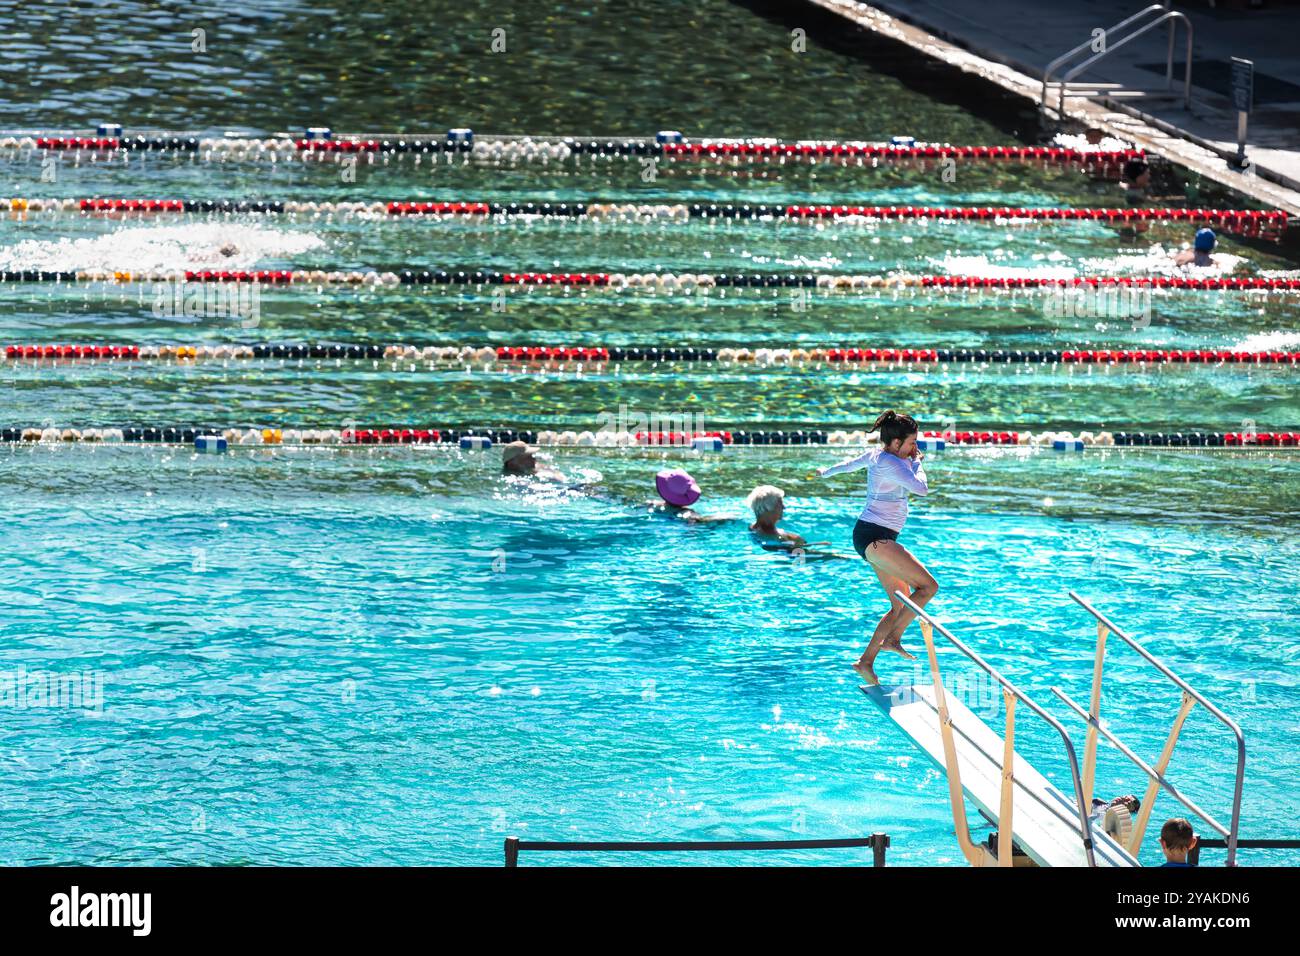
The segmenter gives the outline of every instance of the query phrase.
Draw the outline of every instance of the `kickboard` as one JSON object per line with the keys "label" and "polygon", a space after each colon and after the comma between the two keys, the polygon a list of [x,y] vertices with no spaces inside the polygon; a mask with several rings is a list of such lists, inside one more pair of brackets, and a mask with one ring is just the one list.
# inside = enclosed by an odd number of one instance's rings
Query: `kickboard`
{"label": "kickboard", "polygon": [[[1014,758],[1012,827],[1014,840],[1037,865],[1055,867],[1088,866],[1075,805],[1016,752]],[[953,731],[962,788],[967,798],[989,818],[997,820],[1001,801],[1003,739],[950,692],[946,700]],[[945,764],[935,692],[932,684],[863,686],[862,691],[943,771]],[[1095,862],[1100,867],[1138,867],[1139,863],[1096,824],[1092,829]]]}

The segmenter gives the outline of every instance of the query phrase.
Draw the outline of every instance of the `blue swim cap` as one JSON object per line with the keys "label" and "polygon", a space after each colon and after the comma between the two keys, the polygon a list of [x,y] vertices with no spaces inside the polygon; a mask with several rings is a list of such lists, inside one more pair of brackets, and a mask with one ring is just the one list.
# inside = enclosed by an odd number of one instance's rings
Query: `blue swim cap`
{"label": "blue swim cap", "polygon": [[1194,240],[1194,248],[1198,251],[1209,252],[1213,250],[1216,244],[1216,236],[1214,231],[1208,227],[1200,229],[1196,232]]}

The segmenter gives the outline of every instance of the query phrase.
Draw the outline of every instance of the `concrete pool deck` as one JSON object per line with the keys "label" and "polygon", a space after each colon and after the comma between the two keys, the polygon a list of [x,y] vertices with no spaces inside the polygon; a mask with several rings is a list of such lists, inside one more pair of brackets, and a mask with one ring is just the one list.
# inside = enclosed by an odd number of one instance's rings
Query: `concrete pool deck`
{"label": "concrete pool deck", "polygon": [[[1180,59],[1185,40],[1180,27],[1176,43],[1174,91],[1132,99],[1110,98],[1107,87],[1098,87],[1096,97],[1070,97],[1064,106],[1068,118],[1135,143],[1266,205],[1300,216],[1300,56],[1295,56],[1295,36],[1300,14],[1287,10],[1219,11],[1178,7],[1193,23],[1194,36],[1191,110],[1182,108]],[[1050,4],[1026,0],[982,0],[977,4],[953,0],[808,0],[815,5],[963,71],[977,75],[1038,104],[1042,97],[1042,73],[1048,62],[1092,36],[1092,30],[1109,27],[1140,10],[1144,4],[1131,0],[1058,0]],[[1168,32],[1161,26],[1088,71],[1089,81],[1148,90],[1163,86]],[[1234,54],[1255,61],[1256,100],[1247,136],[1247,156],[1255,165],[1255,171],[1237,172],[1214,147],[1235,154],[1237,117],[1228,94],[1197,84],[1210,83],[1221,87],[1225,65]],[[1071,88],[1087,90],[1076,78]]]}

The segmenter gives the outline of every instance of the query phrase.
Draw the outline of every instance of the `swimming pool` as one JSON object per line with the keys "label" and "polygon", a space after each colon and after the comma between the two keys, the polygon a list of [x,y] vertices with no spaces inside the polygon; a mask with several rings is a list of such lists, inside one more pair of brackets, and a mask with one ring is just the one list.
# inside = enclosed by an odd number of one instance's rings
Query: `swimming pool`
{"label": "swimming pool", "polygon": [[[723,454],[554,448],[557,465],[598,483],[595,495],[538,490],[501,478],[498,455],[445,448],[242,448],[204,457],[185,447],[1,442],[0,670],[37,690],[76,677],[89,706],[0,706],[8,747],[0,796],[6,863],[498,864],[502,839],[778,839],[891,834],[891,864],[957,865],[944,779],[863,698],[848,664],[883,608],[877,585],[858,562],[795,563],[754,548],[742,522],[700,529],[655,518],[639,507],[664,462],[685,463],[704,487],[707,510],[743,517],[743,497],[760,482],[787,489],[789,526],[847,552],[861,484],[809,476],[852,448],[729,448]],[[1086,695],[1095,631],[1065,592],[1076,588],[1243,725],[1249,749],[1243,836],[1291,836],[1294,817],[1298,454],[1292,450],[950,448],[927,459],[934,494],[917,506],[903,538],[942,583],[932,610],[1050,711],[1064,713],[1047,688]],[[899,365],[886,368],[675,362],[553,368],[262,357],[245,361],[4,361],[2,426],[101,428],[138,424],[321,428],[421,422],[583,432],[617,411],[691,416],[711,429],[863,429],[887,406],[910,408],[933,427],[1156,431],[1296,431],[1300,421],[1294,366]],[[606,290],[512,290],[503,301],[477,287],[267,288],[254,323],[232,316],[159,314],[151,284],[0,282],[0,338],[10,341],[156,345],[290,342],[785,348],[860,346],[963,349],[1299,349],[1295,296],[1160,290],[1143,318],[1053,314],[1040,294],[877,289],[794,300],[787,289],[731,289],[706,296]],[[674,224],[191,215],[178,219],[30,214],[0,224],[0,270],[167,269],[473,269],[655,273],[791,272],[1003,276],[1166,275],[1176,227],[1125,240],[1103,224],[880,223],[848,226],[702,220]],[[954,182],[909,169],[768,168],[742,171],[663,164],[648,182],[634,162],[590,168],[358,165],[353,183],[334,164],[223,164],[147,155],[117,165],[64,158],[52,183],[29,161],[3,163],[12,195],[47,197],[729,203],[1075,207],[1116,205],[1114,184],[1033,166],[961,166]],[[836,52],[791,66],[753,51],[789,43],[784,26],[720,2],[706,6],[734,27],[726,44],[704,29],[687,45],[654,42],[657,81],[681,96],[648,107],[643,85],[570,83],[559,41],[609,43],[680,7],[611,3],[608,23],[555,23],[546,43],[557,71],[501,73],[455,123],[512,132],[652,135],[665,126],[718,135],[924,137],[955,142],[1014,143],[1006,124],[980,119]],[[229,121],[269,130],[318,123],[315,95],[338,130],[384,128],[456,77],[425,69],[395,90],[369,74],[328,84],[297,72],[286,98],[255,63],[230,98],[141,101],[87,89],[88,106],[132,111],[132,122],[210,129]],[[1108,663],[1107,719],[1141,755],[1157,753],[1178,698],[1120,651]],[[1174,779],[1201,805],[1223,814],[1230,784],[1227,740],[1197,714],[1178,747]],[[1247,275],[1297,276],[1287,250],[1222,235],[1220,249]],[[1046,728],[1021,720],[1017,748],[1064,790],[1069,772]],[[734,109],[718,106],[710,60],[757,71]],[[1143,782],[1103,746],[1097,794],[1133,792]],[[754,864],[859,862],[854,850],[746,855]],[[996,694],[944,655],[972,710],[996,714]],[[566,858],[528,863],[730,863],[735,857]],[[773,98],[773,88],[803,89],[872,89],[877,95]],[[297,60],[313,52],[258,32],[252,48]],[[330,49],[341,74],[361,59],[347,30]],[[48,125],[81,123],[80,111],[53,102],[41,118]],[[31,125],[30,103],[17,97],[4,122]],[[886,680],[923,676],[892,659],[881,663]],[[376,62],[400,73],[401,54],[380,44]],[[1283,852],[1249,851],[1244,863],[1285,863]]]}
{"label": "swimming pool", "polygon": [[[890,832],[892,864],[957,864],[942,778],[862,699],[847,663],[881,603],[856,562],[795,564],[754,550],[742,524],[702,529],[654,518],[618,501],[532,493],[506,483],[472,453],[258,452],[218,459],[146,448],[32,448],[0,455],[10,512],[3,528],[3,667],[101,676],[103,710],[0,708],[10,746],[4,793],[7,863],[497,863],[505,835],[537,839],[790,839]],[[1004,460],[1014,451],[934,462],[935,505],[919,509],[905,537],[944,585],[936,604],[954,629],[1042,703],[1055,683],[1082,700],[1090,677],[1092,628],[1063,592],[1073,584],[1242,724],[1251,750],[1243,832],[1288,832],[1292,796],[1296,628],[1288,589],[1242,583],[1286,579],[1299,561],[1293,529],[1239,514],[1194,525],[1150,482],[1195,469],[1214,474],[1209,452],[1115,452],[1063,481],[1059,459]],[[1157,752],[1177,697],[1119,652],[1108,666],[1110,726],[1143,754]],[[740,513],[739,490],[760,477],[798,475],[827,460],[825,450],[765,451],[695,469],[714,511]],[[1193,716],[1178,747],[1179,785],[1209,808],[1226,805],[1228,742],[1210,721]],[[848,493],[802,496],[788,510],[803,534],[847,548]],[[616,461],[572,453],[560,465],[603,472],[611,486],[633,496],[658,456]],[[1018,748],[1063,788],[1069,775],[1049,730],[1022,720]],[[1241,463],[1244,492],[1295,479],[1290,464],[1262,454]],[[1137,783],[1103,746],[1097,793],[1130,792]],[[847,862],[852,851],[755,854],[753,863]],[[998,696],[978,682],[954,686],[976,712],[998,714]],[[885,662],[886,680],[913,676],[913,664]]]}

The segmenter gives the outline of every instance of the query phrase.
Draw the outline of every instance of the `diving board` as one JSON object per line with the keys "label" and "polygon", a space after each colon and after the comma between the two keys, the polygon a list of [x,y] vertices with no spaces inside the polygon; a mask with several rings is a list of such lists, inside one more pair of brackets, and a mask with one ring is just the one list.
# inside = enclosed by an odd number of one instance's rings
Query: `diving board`
{"label": "diving board", "polygon": [[[1037,865],[1055,867],[1088,866],[1077,806],[1013,750],[1012,779],[1012,835],[1015,842]],[[1001,803],[1005,741],[950,692],[943,695],[951,726],[962,793],[989,819],[998,820]],[[940,710],[935,688],[929,684],[863,686],[862,691],[942,770],[947,773],[940,722]],[[1099,820],[1092,829],[1095,865],[1102,867],[1136,867],[1141,864],[1103,830]]]}

